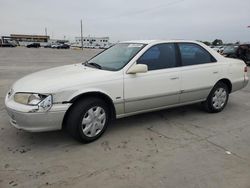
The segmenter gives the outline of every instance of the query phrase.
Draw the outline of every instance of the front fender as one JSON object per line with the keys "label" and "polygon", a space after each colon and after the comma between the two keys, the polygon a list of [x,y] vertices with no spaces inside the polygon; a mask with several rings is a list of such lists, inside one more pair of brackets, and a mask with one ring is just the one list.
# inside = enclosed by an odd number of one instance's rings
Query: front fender
{"label": "front fender", "polygon": [[99,93],[103,94],[107,96],[113,101],[114,101],[114,100],[110,94],[109,94],[105,91],[100,89],[94,88],[89,88],[87,89],[79,90],[71,94],[67,100],[68,101],[72,101],[72,100],[80,95],[82,95],[88,93]]}

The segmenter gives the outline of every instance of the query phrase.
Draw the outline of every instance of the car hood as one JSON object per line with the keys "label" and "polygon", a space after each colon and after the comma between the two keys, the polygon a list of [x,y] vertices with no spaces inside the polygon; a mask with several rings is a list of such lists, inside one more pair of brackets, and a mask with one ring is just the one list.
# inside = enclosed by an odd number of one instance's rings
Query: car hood
{"label": "car hood", "polygon": [[81,64],[72,64],[74,65],[69,65],[57,67],[37,72],[28,75],[20,79],[14,83],[13,88],[14,92],[23,92],[46,93],[51,93],[55,92],[59,90],[65,90],[65,88],[72,88],[78,85],[87,85],[89,84],[107,80],[112,78],[109,76],[114,72],[110,71],[107,71],[89,67],[87,67]]}

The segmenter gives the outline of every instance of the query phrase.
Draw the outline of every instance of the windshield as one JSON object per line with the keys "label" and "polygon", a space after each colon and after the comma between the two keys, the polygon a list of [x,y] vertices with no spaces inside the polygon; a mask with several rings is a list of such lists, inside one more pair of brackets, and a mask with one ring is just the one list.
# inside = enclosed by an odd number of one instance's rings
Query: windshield
{"label": "windshield", "polygon": [[223,52],[224,53],[232,53],[236,52],[237,46],[229,46],[225,48]]}
{"label": "windshield", "polygon": [[88,61],[86,64],[91,66],[96,67],[100,69],[116,71],[121,69],[145,46],[144,44],[134,43],[119,43],[104,51]]}

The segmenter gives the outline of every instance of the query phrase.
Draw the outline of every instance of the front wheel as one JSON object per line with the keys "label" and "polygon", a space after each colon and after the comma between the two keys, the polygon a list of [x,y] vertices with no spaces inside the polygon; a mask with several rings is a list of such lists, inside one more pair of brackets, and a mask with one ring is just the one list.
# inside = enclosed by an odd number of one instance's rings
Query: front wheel
{"label": "front wheel", "polygon": [[227,85],[222,82],[220,82],[216,84],[210,93],[206,101],[202,103],[204,104],[203,105],[208,112],[215,113],[222,111],[225,107],[228,101],[229,95],[229,90]]}
{"label": "front wheel", "polygon": [[87,99],[80,100],[73,104],[72,108],[71,108],[66,120],[66,127],[69,133],[76,139],[81,142],[86,143],[91,142],[97,139],[103,134],[107,127],[110,121],[110,114],[109,109],[104,101],[101,100],[97,98],[85,98]]}

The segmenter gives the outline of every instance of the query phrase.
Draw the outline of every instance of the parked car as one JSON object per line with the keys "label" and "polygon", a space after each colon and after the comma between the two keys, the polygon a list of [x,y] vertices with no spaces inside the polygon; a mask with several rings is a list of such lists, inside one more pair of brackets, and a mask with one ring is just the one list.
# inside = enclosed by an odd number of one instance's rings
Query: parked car
{"label": "parked car", "polygon": [[43,47],[45,48],[51,48],[51,44],[48,44]]}
{"label": "parked car", "polygon": [[17,46],[11,43],[2,43],[1,45],[0,43],[0,47],[11,47],[12,48]]}
{"label": "parked car", "polygon": [[61,44],[57,43],[55,43],[51,45],[51,48],[56,48]]}
{"label": "parked car", "polygon": [[219,53],[221,54],[223,51],[225,47],[223,46],[212,46],[214,47],[210,47]]}
{"label": "parked car", "polygon": [[112,119],[121,118],[146,112],[190,104],[197,103],[201,103],[208,112],[216,113],[222,111],[228,102],[229,94],[245,87],[248,83],[247,68],[244,62],[240,60],[230,58],[226,58],[204,44],[192,41],[139,41],[121,42],[102,52],[88,61],[84,63],[63,66],[46,70],[31,74],[15,82],[6,96],[5,101],[6,108],[11,120],[11,124],[20,129],[33,132],[58,130],[64,128],[75,138],[82,142],[90,142],[95,140],[101,136],[111,122]]}
{"label": "parked car", "polygon": [[226,57],[242,59],[245,63],[249,65],[250,63],[250,44],[243,44],[241,45],[234,45],[228,46],[224,49],[223,54]]}
{"label": "parked car", "polygon": [[66,44],[61,44],[57,46],[57,49],[69,49],[70,47],[70,45]]}
{"label": "parked car", "polygon": [[7,40],[7,42],[3,42],[2,38],[1,40],[0,38],[0,47],[16,47],[17,45],[12,42],[8,42]]}
{"label": "parked car", "polygon": [[222,54],[223,55],[226,57],[237,58],[237,50],[239,46],[240,45],[232,45],[225,47],[225,48]]}
{"label": "parked car", "polygon": [[40,48],[40,46],[41,48],[40,43],[32,43],[26,46],[28,48]]}
{"label": "parked car", "polygon": [[65,44],[56,43],[52,45],[51,48],[58,49],[68,49],[71,47],[69,46],[71,45]]}

